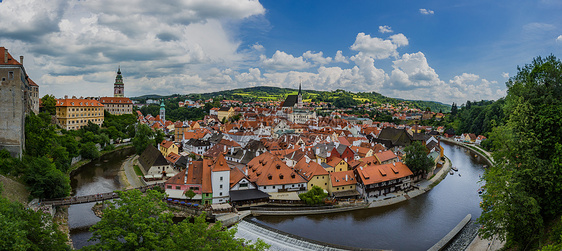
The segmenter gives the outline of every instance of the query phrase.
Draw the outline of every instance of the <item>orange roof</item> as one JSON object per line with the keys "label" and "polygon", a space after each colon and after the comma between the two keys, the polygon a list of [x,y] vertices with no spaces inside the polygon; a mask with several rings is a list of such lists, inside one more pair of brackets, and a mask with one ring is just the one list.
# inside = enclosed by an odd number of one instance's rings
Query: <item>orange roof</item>
{"label": "orange roof", "polygon": [[227,163],[225,159],[223,154],[222,153],[216,158],[215,163],[212,169],[213,172],[226,171],[230,171],[230,168]]}
{"label": "orange roof", "polygon": [[413,174],[411,170],[402,162],[395,162],[397,163],[378,165],[364,166],[364,167],[356,169],[361,180],[365,185],[374,184],[397,179],[409,176]]}
{"label": "orange roof", "polygon": [[89,107],[96,106],[103,107],[103,105],[96,100],[90,99],[78,99],[74,98],[70,99],[57,99],[56,107]]}
{"label": "orange roof", "polygon": [[28,82],[30,86],[38,86],[32,79],[28,77]]}
{"label": "orange roof", "polygon": [[180,157],[181,159],[181,155],[177,154],[173,152],[171,152],[171,154],[170,152],[166,158],[167,161],[171,163],[176,163],[176,162]]}
{"label": "orange roof", "polygon": [[334,167],[342,161],[344,159],[338,158],[340,157],[336,157],[334,158],[330,161],[327,164],[333,167]]}
{"label": "orange roof", "polygon": [[174,143],[170,141],[164,140],[163,140],[160,145],[165,148],[170,148],[173,144],[174,146]]}
{"label": "orange roof", "polygon": [[353,170],[348,170],[350,171],[334,172],[330,173],[330,176],[332,187],[342,186],[349,185],[353,185],[357,183]]}
{"label": "orange roof", "polygon": [[123,97],[102,97],[101,96],[100,101],[102,104],[132,104],[132,102],[129,98]]}
{"label": "orange roof", "polygon": [[6,50],[8,50],[4,47],[0,47],[0,65],[22,65],[22,64],[13,58],[10,53],[7,53],[8,59],[7,58],[7,63],[5,63],[5,58]]}
{"label": "orange roof", "polygon": [[213,160],[208,159],[204,159],[206,160],[203,160],[202,171],[202,193],[212,193],[212,189],[211,172],[211,168],[213,165]]}
{"label": "orange roof", "polygon": [[185,180],[185,176],[186,176],[188,171],[187,169],[184,171],[182,171],[175,175],[169,179],[165,181],[165,184],[168,185],[183,185]]}
{"label": "orange roof", "polygon": [[306,158],[303,158],[294,166],[294,170],[302,176],[308,181],[310,181],[314,176],[327,175],[329,174],[321,165],[313,161],[311,161],[308,163],[306,162]]}
{"label": "orange roof", "polygon": [[248,176],[252,182],[255,182],[258,186],[275,185],[279,185],[301,183],[306,183],[305,179],[299,175],[298,175],[282,161],[276,156],[269,152],[266,152],[253,159],[247,164],[248,172]]}
{"label": "orange roof", "polygon": [[397,158],[396,154],[393,152],[389,150],[381,152],[379,152],[375,153],[374,155],[376,156],[380,163],[396,158]]}
{"label": "orange roof", "polygon": [[239,181],[246,177],[242,171],[237,168],[233,168],[230,173],[230,178],[229,183],[230,181],[230,186],[231,188],[236,185]]}
{"label": "orange roof", "polygon": [[366,164],[367,165],[376,165],[380,164],[379,160],[374,155],[369,157],[364,158],[363,157],[360,161]]}

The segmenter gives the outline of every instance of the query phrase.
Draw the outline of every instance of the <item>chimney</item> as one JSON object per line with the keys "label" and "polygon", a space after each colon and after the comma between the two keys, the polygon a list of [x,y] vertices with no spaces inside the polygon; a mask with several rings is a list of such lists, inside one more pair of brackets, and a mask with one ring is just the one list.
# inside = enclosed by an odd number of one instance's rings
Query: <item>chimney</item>
{"label": "chimney", "polygon": [[65,94],[64,99],[68,99],[68,95],[66,95]]}
{"label": "chimney", "polygon": [[3,49],[5,50],[4,61],[4,63],[8,63],[8,49],[7,48]]}
{"label": "chimney", "polygon": [[20,62],[23,66],[23,62],[24,56],[20,56]]}

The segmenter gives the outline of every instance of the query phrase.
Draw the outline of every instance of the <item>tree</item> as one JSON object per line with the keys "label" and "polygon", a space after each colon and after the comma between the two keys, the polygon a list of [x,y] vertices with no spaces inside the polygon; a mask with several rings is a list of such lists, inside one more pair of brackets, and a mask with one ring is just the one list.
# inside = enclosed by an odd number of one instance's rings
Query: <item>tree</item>
{"label": "tree", "polygon": [[404,163],[414,174],[427,173],[431,168],[434,164],[433,160],[427,156],[427,150],[425,146],[419,141],[415,141],[410,145],[405,148],[405,152]]}
{"label": "tree", "polygon": [[49,114],[50,115],[55,115],[56,113],[56,100],[54,96],[55,95],[46,95],[41,98],[42,105],[42,109],[41,112],[45,112]]}
{"label": "tree", "polygon": [[184,195],[191,199],[197,194],[191,189],[187,190],[184,192]]}
{"label": "tree", "polygon": [[68,176],[60,170],[58,170],[52,162],[46,157],[38,157],[24,156],[23,162],[25,166],[25,174],[23,177],[25,182],[28,186],[32,196],[40,198],[59,198],[68,196],[70,192],[70,181]]}
{"label": "tree", "polygon": [[109,202],[109,206],[105,209],[103,219],[89,229],[94,233],[90,240],[100,241],[94,245],[85,247],[86,250],[214,250],[262,250],[268,247],[260,241],[254,245],[247,243],[243,240],[234,238],[235,228],[225,231],[219,221],[211,227],[205,220],[205,214],[195,218],[193,224],[186,220],[174,225],[172,219],[172,214],[164,212],[167,207],[163,201],[165,194],[149,189],[144,196],[139,190],[119,191],[120,198],[113,202]]}
{"label": "tree", "polygon": [[154,144],[154,140],[152,139],[154,134],[152,130],[148,125],[142,124],[137,127],[137,129],[135,135],[133,139],[133,144],[135,148],[137,154],[140,155],[146,148],[149,144]]}
{"label": "tree", "polygon": [[46,215],[40,210],[36,212],[30,209],[26,209],[23,205],[17,202],[10,202],[5,198],[0,198],[0,246],[2,250],[44,250],[47,248],[51,250],[70,250],[70,247],[66,244],[67,240],[66,235],[59,230],[57,225],[51,221],[51,217]]}
{"label": "tree", "polygon": [[82,144],[81,151],[80,149],[80,154],[83,158],[88,159],[95,159],[100,157],[100,153],[95,143],[93,142],[87,142],[89,143]]}
{"label": "tree", "polygon": [[518,74],[507,81],[508,93],[505,100],[504,113],[508,115],[505,125],[492,132],[492,136],[500,140],[494,140],[494,148],[498,151],[494,154],[495,166],[486,171],[484,178],[487,190],[482,196],[483,212],[479,219],[483,226],[479,233],[485,235],[498,234],[500,238],[505,238],[509,244],[526,248],[536,240],[544,222],[549,222],[562,212],[562,157],[562,103],[562,62],[553,56],[544,58],[538,57],[530,64],[518,68]]}
{"label": "tree", "polygon": [[452,106],[451,107],[451,112],[450,112],[452,116],[455,116],[457,114],[458,110],[457,104],[453,102]]}
{"label": "tree", "polygon": [[299,194],[299,198],[305,202],[306,204],[311,205],[322,204],[323,200],[329,195],[323,191],[323,189],[318,186],[313,186],[310,190],[305,193],[303,193]]}

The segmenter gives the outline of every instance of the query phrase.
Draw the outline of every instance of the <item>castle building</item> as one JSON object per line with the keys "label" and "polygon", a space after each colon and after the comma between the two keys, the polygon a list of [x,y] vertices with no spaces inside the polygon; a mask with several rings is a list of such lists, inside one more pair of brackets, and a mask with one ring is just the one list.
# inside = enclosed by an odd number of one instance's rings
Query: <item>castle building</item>
{"label": "castle building", "polygon": [[114,97],[124,97],[124,87],[123,78],[121,74],[120,68],[119,66],[117,73],[117,74],[114,85]]}
{"label": "castle building", "polygon": [[103,124],[104,118],[104,106],[98,101],[94,99],[86,99],[74,97],[70,99],[66,97],[63,99],[57,99],[56,108],[56,117],[58,122],[63,129],[70,130],[76,130],[81,128],[91,122],[100,126]]}
{"label": "castle building", "polygon": [[297,95],[287,95],[286,100],[282,103],[281,107],[285,114],[286,118],[290,121],[294,123],[301,124],[305,124],[308,120],[313,120],[317,119],[315,111],[308,110],[303,108],[302,91],[301,84],[299,84],[299,90]]}
{"label": "castle building", "polygon": [[100,99],[99,97],[99,102],[104,106],[104,110],[109,112],[110,114],[115,115],[132,114],[133,112],[133,103],[131,99],[124,97],[101,97]]}
{"label": "castle building", "polygon": [[[23,64],[23,56],[20,57],[20,63],[10,55],[5,47],[0,47],[0,149],[7,149],[13,157],[21,157],[25,147],[25,117],[32,109],[32,101],[31,96],[33,91]],[[38,86],[36,86],[36,90],[38,94]]]}

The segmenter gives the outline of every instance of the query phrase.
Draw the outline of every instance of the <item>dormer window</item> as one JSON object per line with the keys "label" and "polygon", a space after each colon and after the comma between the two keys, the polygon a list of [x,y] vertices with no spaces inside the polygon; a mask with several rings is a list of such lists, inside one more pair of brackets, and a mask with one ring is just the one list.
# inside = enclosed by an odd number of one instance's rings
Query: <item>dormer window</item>
{"label": "dormer window", "polygon": [[272,175],[270,174],[268,174],[268,179],[271,180],[272,180]]}
{"label": "dormer window", "polygon": [[283,174],[280,174],[279,177],[281,179],[283,179],[284,175],[283,177]]}
{"label": "dormer window", "polygon": [[276,166],[276,169],[280,169],[280,165],[278,163]]}

